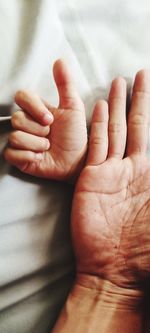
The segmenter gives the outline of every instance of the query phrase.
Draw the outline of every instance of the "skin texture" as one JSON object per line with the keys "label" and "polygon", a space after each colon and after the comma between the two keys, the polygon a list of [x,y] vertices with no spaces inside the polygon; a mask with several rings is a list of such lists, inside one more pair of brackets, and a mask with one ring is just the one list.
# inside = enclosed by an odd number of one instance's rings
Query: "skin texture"
{"label": "skin texture", "polygon": [[150,158],[146,155],[148,136],[150,101],[150,71],[142,70],[136,76],[134,84],[130,109],[126,124],[126,81],[119,77],[112,82],[108,103],[100,100],[95,107],[91,124],[91,131],[89,141],[89,148],[86,165],[80,175],[76,186],[73,200],[71,224],[72,230],[72,237],[76,260],[77,273],[75,282],[52,333],[82,332],[95,333],[116,333],[120,332],[137,333],[143,332],[143,299],[145,282],[150,276],[150,164]]}
{"label": "skin texture", "polygon": [[142,294],[119,288],[111,284],[107,281],[97,281],[97,279],[93,277],[91,283],[84,276],[80,276],[78,281],[77,279],[72,289],[57,321],[51,333],[66,333],[70,332],[77,333],[98,333],[96,332],[105,333],[120,333],[118,332],[127,333],[142,333],[142,308],[139,300],[142,298]]}
{"label": "skin texture", "polygon": [[[93,275],[107,280],[115,284],[120,287],[131,288],[140,288],[145,278],[150,277],[150,166],[150,160],[146,153],[148,136],[150,97],[150,72],[142,70],[138,73],[135,79],[130,110],[128,118],[128,126],[126,126],[125,114],[126,102],[126,82],[121,78],[114,80],[111,87],[108,104],[104,101],[100,101],[96,106],[93,114],[89,146],[89,151],[86,165],[79,178],[76,188],[73,202],[72,215],[72,233],[73,241],[77,262],[77,273]],[[126,146],[126,155],[124,156]]]}
{"label": "skin texture", "polygon": [[7,161],[24,172],[35,176],[60,180],[64,180],[73,181],[79,174],[85,159],[87,147],[87,137],[85,113],[84,106],[77,92],[72,78],[65,64],[62,60],[57,60],[54,66],[54,77],[59,96],[59,104],[58,108],[54,108],[47,103],[42,101],[37,95],[28,91],[19,91],[16,93],[15,100],[21,110],[16,112],[12,117],[12,125],[14,130],[9,137],[9,147],[5,150],[4,154]]}
{"label": "skin texture", "polygon": [[[71,224],[73,244],[76,258],[77,275],[74,286],[68,297],[65,305],[53,331],[58,332],[118,333],[119,332],[138,333],[142,332],[143,286],[146,280],[150,278],[150,229],[149,225],[150,219],[150,159],[146,154],[148,138],[150,94],[150,71],[142,70],[137,75],[134,83],[130,110],[126,124],[126,83],[124,79],[120,78],[115,79],[112,83],[108,102],[100,100],[95,107],[92,120],[88,154],[86,164],[81,173],[77,182],[73,202]],[[78,175],[85,157],[86,145],[86,133],[82,136],[85,123],[84,111],[79,111],[79,104],[74,103],[74,97],[65,98],[66,86],[62,93],[63,86],[57,78],[58,74],[54,73],[59,92],[61,108],[56,109],[48,107],[53,117],[47,121],[39,109],[40,100],[32,95],[29,102],[29,93],[24,92],[20,103],[20,97],[16,96],[17,103],[23,108],[25,117],[27,112],[30,123],[23,120],[20,128],[21,138],[15,130],[16,142],[10,136],[9,140],[11,147],[6,150],[5,155],[6,159],[24,171],[39,176],[67,180],[74,176]],[[39,136],[46,139],[51,146],[44,149]],[[28,153],[32,154],[33,162],[26,161]],[[66,148],[60,149],[57,139],[61,145],[63,141]],[[18,130],[16,123],[13,119],[13,127]],[[59,126],[59,132],[55,128],[55,121]],[[74,162],[75,151],[79,152]],[[51,158],[45,159],[47,152]],[[37,137],[38,133],[38,141],[29,135]],[[57,112],[61,113],[57,120]],[[63,124],[63,116],[66,120]],[[31,128],[35,131],[31,134]],[[23,140],[23,134],[27,135]],[[58,78],[62,77],[59,72]]]}

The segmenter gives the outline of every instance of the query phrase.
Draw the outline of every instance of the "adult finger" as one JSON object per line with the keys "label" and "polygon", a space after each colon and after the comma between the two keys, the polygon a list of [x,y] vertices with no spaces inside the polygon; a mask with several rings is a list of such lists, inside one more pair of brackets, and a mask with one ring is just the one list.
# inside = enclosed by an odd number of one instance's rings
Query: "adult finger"
{"label": "adult finger", "polygon": [[112,83],[109,96],[109,123],[108,130],[109,142],[108,157],[113,157],[121,159],[123,156],[125,151],[126,139],[126,82],[123,78],[119,77],[112,82]]}
{"label": "adult finger", "polygon": [[15,96],[15,101],[19,107],[23,109],[25,111],[32,116],[32,118],[38,122],[43,125],[50,125],[53,121],[53,116],[51,112],[47,108],[39,96],[29,91],[25,90],[21,90],[17,92]]}
{"label": "adult finger", "polygon": [[89,142],[89,148],[87,160],[87,164],[92,165],[97,165],[102,163],[106,160],[108,149],[108,105],[106,101],[102,100],[100,100],[96,105],[93,114],[92,118],[90,135]]}
{"label": "adult finger", "polygon": [[145,153],[147,148],[148,140],[148,129],[149,125],[150,107],[150,70],[142,70],[137,73],[137,74],[135,78],[135,82],[134,83],[130,110],[128,118],[128,128],[127,151],[127,155],[139,153]]}

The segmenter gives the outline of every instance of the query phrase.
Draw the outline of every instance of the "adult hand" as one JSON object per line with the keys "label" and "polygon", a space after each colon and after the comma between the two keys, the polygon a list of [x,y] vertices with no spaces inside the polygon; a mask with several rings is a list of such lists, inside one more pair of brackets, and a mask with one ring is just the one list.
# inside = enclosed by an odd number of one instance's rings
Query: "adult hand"
{"label": "adult hand", "polygon": [[92,277],[93,276],[104,279],[122,288],[138,288],[146,277],[150,275],[150,159],[146,154],[148,137],[150,102],[150,72],[142,69],[137,75],[135,79],[127,125],[126,124],[126,83],[124,79],[120,78],[115,79],[112,83],[108,103],[104,101],[99,101],[96,106],[93,114],[89,144],[89,151],[86,165],[81,174],[77,183],[73,202],[72,215],[72,234],[74,247],[77,263],[77,270],[78,276]]}

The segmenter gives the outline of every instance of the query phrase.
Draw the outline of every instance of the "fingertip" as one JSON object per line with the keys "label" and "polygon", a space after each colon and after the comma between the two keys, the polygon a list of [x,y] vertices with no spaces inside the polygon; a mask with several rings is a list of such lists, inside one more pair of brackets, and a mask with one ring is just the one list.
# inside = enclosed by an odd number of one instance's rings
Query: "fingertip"
{"label": "fingertip", "polygon": [[62,63],[62,59],[57,59],[54,63],[53,68],[53,72],[54,78],[57,82],[58,77],[59,79],[59,74],[62,69],[63,64]]}
{"label": "fingertip", "polygon": [[93,122],[105,121],[106,120],[107,122],[108,118],[108,105],[107,101],[103,100],[98,100],[100,101],[97,101],[96,105],[95,105],[93,114],[92,119]]}
{"label": "fingertip", "polygon": [[149,85],[150,85],[150,69],[142,69],[138,71],[135,77],[134,90],[140,90],[138,91],[143,90],[141,91],[147,90]]}
{"label": "fingertip", "polygon": [[142,68],[144,69],[140,69],[136,74],[136,77],[140,79],[141,78],[148,76],[150,77],[150,69],[146,68]]}
{"label": "fingertip", "polygon": [[101,99],[97,101],[95,106],[95,110],[97,108],[101,109],[102,108],[107,108],[108,106],[108,104],[106,100],[103,100]]}
{"label": "fingertip", "polygon": [[59,67],[57,66],[62,66],[64,63],[65,61],[63,60],[65,59],[59,58],[54,62],[53,69],[57,69]]}
{"label": "fingertip", "polygon": [[123,77],[119,76],[115,78],[112,82],[110,91],[109,96],[110,99],[116,97],[114,98],[118,97],[116,98],[124,97],[124,96],[126,92],[127,85],[126,81]]}
{"label": "fingertip", "polygon": [[67,66],[66,63],[66,61],[62,58],[57,59],[54,63],[53,68],[54,73],[55,72],[57,72],[57,70],[60,70]]}
{"label": "fingertip", "polygon": [[19,104],[21,100],[24,100],[29,92],[27,90],[23,89],[19,90],[18,90],[15,95],[14,99],[17,105],[18,104]]}
{"label": "fingertip", "polygon": [[140,155],[145,154],[148,144],[148,139],[149,117],[149,113],[150,91],[150,70],[148,69],[141,69],[141,70],[137,72],[134,83],[132,95],[131,106],[128,119],[128,133],[127,150],[127,155],[140,154]]}
{"label": "fingertip", "polygon": [[72,82],[73,80],[65,60],[63,59],[58,59],[54,64],[53,69],[53,73],[55,81],[58,86]]}
{"label": "fingertip", "polygon": [[52,123],[54,119],[52,113],[51,113],[43,102],[41,98],[36,94],[30,91],[24,89],[16,92],[15,97],[15,101],[22,110],[27,113],[35,120],[39,122],[40,124],[45,126],[48,125],[52,124]]}
{"label": "fingertip", "polygon": [[51,114],[53,113],[51,113],[47,110],[43,115],[42,121],[43,125],[48,126],[46,125],[51,125],[52,124],[54,120],[54,116]]}
{"label": "fingertip", "polygon": [[115,78],[114,79],[112,82],[112,84],[118,84],[118,85],[122,84],[126,85],[126,81],[124,77],[120,76],[118,76]]}
{"label": "fingertip", "polygon": [[53,69],[54,77],[56,85],[58,90],[59,98],[59,106],[60,108],[78,110],[84,110],[84,105],[81,99],[76,87],[75,81],[72,76],[65,61],[61,59],[58,59],[55,63]]}

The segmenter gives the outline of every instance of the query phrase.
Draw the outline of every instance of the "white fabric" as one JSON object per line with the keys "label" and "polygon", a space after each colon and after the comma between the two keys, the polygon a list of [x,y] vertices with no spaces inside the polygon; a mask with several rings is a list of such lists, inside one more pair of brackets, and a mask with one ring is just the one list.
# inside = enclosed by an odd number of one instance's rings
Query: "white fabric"
{"label": "white fabric", "polygon": [[[75,0],[0,0],[0,104],[7,104],[12,103],[14,94],[17,89],[24,88],[34,90],[53,104],[57,104],[58,97],[52,76],[52,64],[59,57],[66,59],[76,81],[78,88],[86,106],[87,120],[89,121],[94,101],[100,97],[104,97],[112,79],[116,76],[121,75],[131,79],[140,68],[150,67],[150,44],[149,40],[150,16],[150,0],[104,0]],[[71,285],[73,277],[74,265],[70,243],[69,228],[69,223],[72,192],[72,187],[62,183],[40,180],[20,173],[8,166],[1,156],[0,161],[0,333],[46,333],[50,331]],[[7,140],[7,134],[0,130],[1,151]]]}

